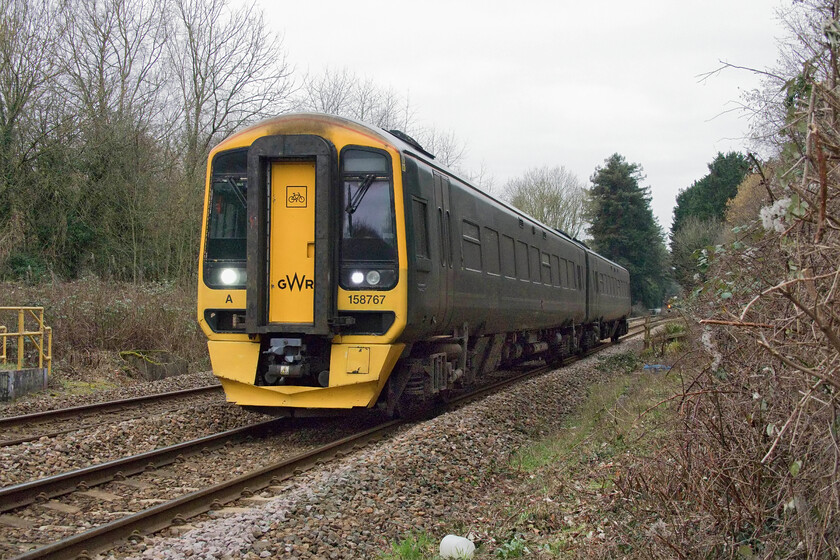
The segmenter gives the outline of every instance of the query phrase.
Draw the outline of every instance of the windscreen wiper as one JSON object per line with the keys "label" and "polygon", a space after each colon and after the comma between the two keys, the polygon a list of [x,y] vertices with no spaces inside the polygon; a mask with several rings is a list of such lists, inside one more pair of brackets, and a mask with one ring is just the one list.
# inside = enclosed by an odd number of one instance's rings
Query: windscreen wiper
{"label": "windscreen wiper", "polygon": [[348,214],[354,214],[376,177],[374,174],[369,174],[364,177],[357,190],[352,197],[344,211]]}
{"label": "windscreen wiper", "polygon": [[228,177],[227,180],[233,188],[233,190],[238,200],[243,208],[247,208],[247,201],[244,194],[240,188],[235,181],[233,177]]}

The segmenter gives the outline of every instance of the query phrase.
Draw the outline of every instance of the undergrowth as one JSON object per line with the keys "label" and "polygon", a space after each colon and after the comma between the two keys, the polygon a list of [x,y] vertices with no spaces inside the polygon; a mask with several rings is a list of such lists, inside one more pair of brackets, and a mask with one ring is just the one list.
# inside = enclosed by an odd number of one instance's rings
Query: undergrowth
{"label": "undergrowth", "polygon": [[[164,351],[187,362],[191,372],[209,368],[205,337],[196,323],[195,288],[161,283],[137,284],[105,281],[92,277],[71,282],[55,282],[36,285],[5,283],[0,290],[0,306],[35,306],[44,308],[45,323],[53,329],[53,372],[50,386],[57,390],[64,386],[79,388],[67,382],[93,383],[95,387],[103,384],[128,384],[134,381],[134,372],[118,354],[122,351],[141,350]],[[9,348],[10,357],[15,355],[15,348]],[[28,359],[34,358],[30,347]],[[9,315],[0,318],[8,323]]]}
{"label": "undergrowth", "polygon": [[[599,359],[595,367],[612,375],[608,381],[590,386],[587,399],[566,421],[561,429],[552,432],[515,451],[510,458],[510,466],[520,486],[519,498],[511,501],[497,517],[507,518],[507,522],[495,527],[496,557],[511,558],[571,558],[624,555],[619,548],[604,546],[617,535],[626,515],[618,511],[619,488],[629,466],[656,453],[662,441],[670,437],[674,407],[670,397],[681,387],[681,378],[677,369],[665,371],[643,369],[643,363],[635,352],[628,351]],[[678,356],[667,356],[671,361]]]}

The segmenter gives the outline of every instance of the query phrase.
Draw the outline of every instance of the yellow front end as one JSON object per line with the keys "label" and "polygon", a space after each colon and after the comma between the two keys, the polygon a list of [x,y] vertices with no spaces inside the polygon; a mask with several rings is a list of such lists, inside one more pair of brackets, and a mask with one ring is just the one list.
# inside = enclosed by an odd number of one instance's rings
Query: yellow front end
{"label": "yellow front end", "polygon": [[[224,141],[211,152],[208,166],[198,294],[198,321],[206,334],[213,372],[221,381],[229,401],[248,406],[336,409],[374,406],[405,346],[397,341],[405,326],[407,285],[405,231],[399,152],[382,136],[351,121],[318,115],[290,115],[256,125]],[[333,147],[339,176],[334,183],[342,190],[325,199],[324,159],[296,158],[282,142],[287,138],[315,138]],[[365,208],[381,196],[386,178],[392,188],[393,224],[384,226],[386,241],[366,237]],[[270,154],[259,161],[264,170],[265,195],[255,203],[253,159],[248,159],[247,182],[241,165],[248,148],[265,144],[264,138],[275,138],[283,157],[272,159]],[[383,242],[392,261],[385,270],[356,270],[346,262],[354,246],[345,237],[362,248],[359,259],[374,242]],[[345,198],[332,209],[332,219],[343,224],[328,240],[323,234],[323,210],[336,196]],[[369,153],[389,162],[389,170],[354,174]],[[384,318],[380,329],[359,326],[369,317]],[[236,154],[240,164],[224,167],[226,154]],[[352,153],[361,163],[344,164],[344,154]],[[256,262],[254,255],[262,254],[267,262]],[[381,277],[383,285],[365,285]]]}
{"label": "yellow front end", "polygon": [[404,344],[331,344],[329,387],[283,386],[260,387],[253,385],[260,346],[256,343],[225,341],[210,341],[208,345],[214,374],[220,379],[229,401],[242,405],[269,407],[313,408],[336,409],[358,407],[370,407],[374,405],[403,349]]}

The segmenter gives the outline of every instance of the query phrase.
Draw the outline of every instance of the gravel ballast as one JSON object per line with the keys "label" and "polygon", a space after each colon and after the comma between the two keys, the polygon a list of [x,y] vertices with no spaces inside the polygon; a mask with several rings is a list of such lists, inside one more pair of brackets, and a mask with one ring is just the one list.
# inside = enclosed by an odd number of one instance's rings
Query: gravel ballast
{"label": "gravel ballast", "polygon": [[9,403],[0,403],[0,417],[9,417],[105,402],[195,388],[211,385],[218,385],[218,381],[210,371],[170,377],[156,381],[139,383],[127,386],[81,394],[54,394],[50,392],[38,393],[23,396]]}
{"label": "gravel ballast", "polygon": [[[524,444],[562,426],[565,416],[586,398],[588,385],[603,380],[609,375],[595,368],[596,359],[592,357],[526,382],[482,400],[424,422],[408,426],[393,437],[292,479],[280,488],[259,495],[267,500],[257,506],[227,514],[218,511],[194,521],[194,530],[169,530],[176,536],[154,536],[117,549],[98,558],[176,559],[343,558],[374,558],[411,533],[425,532],[438,540],[449,533],[464,535],[473,530],[480,534],[488,511],[504,497],[499,495],[509,472],[510,455]],[[633,350],[637,343],[626,343],[601,351],[600,356]],[[488,554],[489,545],[479,550],[479,556]],[[248,505],[240,500],[237,509]]]}

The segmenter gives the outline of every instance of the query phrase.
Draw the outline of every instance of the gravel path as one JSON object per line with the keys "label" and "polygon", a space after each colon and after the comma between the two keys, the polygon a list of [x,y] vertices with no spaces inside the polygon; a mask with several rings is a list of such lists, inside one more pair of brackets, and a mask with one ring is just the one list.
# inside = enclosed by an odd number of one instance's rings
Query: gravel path
{"label": "gravel path", "polygon": [[[198,559],[315,558],[374,558],[411,532],[424,532],[438,540],[448,533],[465,534],[472,529],[481,535],[490,506],[505,500],[500,489],[509,473],[509,455],[526,442],[542,435],[536,427],[549,431],[562,425],[563,417],[585,399],[587,386],[608,376],[595,368],[596,358],[592,357],[439,417],[406,428],[392,438],[307,473],[283,485],[277,492],[263,492],[264,504],[234,513],[212,512],[192,530],[169,530],[176,537],[152,536],[135,545],[127,545],[99,558],[137,558],[146,560],[194,558]],[[604,350],[600,356],[627,351],[639,343],[627,343]],[[480,549],[479,556],[492,557],[490,544]]]}

